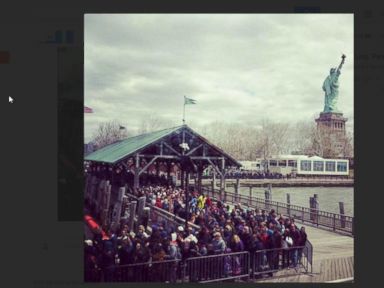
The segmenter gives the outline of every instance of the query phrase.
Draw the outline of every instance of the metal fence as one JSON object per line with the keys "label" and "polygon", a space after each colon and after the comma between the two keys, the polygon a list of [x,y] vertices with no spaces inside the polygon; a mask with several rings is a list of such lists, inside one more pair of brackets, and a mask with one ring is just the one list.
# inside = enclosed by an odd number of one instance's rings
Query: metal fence
{"label": "metal fence", "polygon": [[313,246],[312,244],[308,239],[305,244],[305,249],[302,250],[303,254],[303,255],[306,259],[308,264],[309,264],[307,270],[308,269],[310,264],[310,271],[312,274],[313,270]]}
{"label": "metal fence", "polygon": [[249,278],[250,264],[250,253],[245,251],[246,252],[240,252],[200,257],[188,258],[186,261],[185,270],[186,280],[189,282],[197,282],[204,283],[215,282],[233,279]]}
{"label": "metal fence", "polygon": [[354,217],[324,211],[305,207],[281,202],[274,201],[256,197],[243,195],[225,191],[225,192],[222,196],[219,190],[215,189],[214,191],[208,187],[202,187],[203,191],[211,197],[215,199],[220,199],[228,203],[240,203],[248,207],[257,208],[267,210],[274,209],[277,214],[281,214],[292,217],[297,220],[303,223],[309,223],[320,228],[324,227],[330,229],[347,233],[353,235],[354,233],[354,224],[353,226]]}
{"label": "metal fence", "polygon": [[122,265],[115,265],[107,267],[103,269],[85,270],[85,282],[155,282],[182,283],[189,282],[206,283],[228,281],[255,279],[267,275],[271,276],[278,271],[288,268],[294,262],[293,257],[297,257],[297,267],[293,273],[308,273],[308,261],[305,255],[306,246],[298,247],[260,250],[253,253],[248,252],[248,251],[190,258],[183,260],[169,260]]}
{"label": "metal fence", "polygon": [[303,252],[308,249],[306,246],[298,246],[300,247],[279,248],[273,249],[269,249],[257,251],[253,254],[251,261],[252,275],[253,278],[259,278],[264,274],[268,274],[271,276],[280,270],[291,268],[295,268],[295,272],[308,272],[309,265],[308,260],[305,256],[309,251]]}
{"label": "metal fence", "polygon": [[[146,202],[145,206],[150,208],[150,213],[149,222],[148,224],[163,222],[164,223],[165,221],[166,227],[164,228],[170,227],[185,226],[185,219],[182,218],[174,214],[163,209],[150,204],[149,202]],[[197,225],[190,222],[188,222],[188,225],[194,229],[194,230],[199,231],[201,227]],[[125,195],[127,195],[129,199],[133,200],[138,201],[138,197],[129,193]]]}
{"label": "metal fence", "polygon": [[160,261],[130,264],[126,265],[115,265],[107,267],[103,269],[99,269],[95,272],[88,274],[93,275],[94,279],[88,279],[88,282],[166,282],[175,283],[181,281],[181,260],[163,260],[165,261]]}

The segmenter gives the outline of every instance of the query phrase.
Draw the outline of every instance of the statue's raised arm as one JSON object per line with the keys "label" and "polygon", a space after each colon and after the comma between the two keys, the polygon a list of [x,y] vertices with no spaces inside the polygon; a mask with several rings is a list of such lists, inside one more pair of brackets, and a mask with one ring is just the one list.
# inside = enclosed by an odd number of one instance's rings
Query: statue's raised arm
{"label": "statue's raised arm", "polygon": [[341,69],[343,64],[344,64],[346,56],[345,54],[342,54],[341,58],[342,58],[341,62],[338,67],[337,70],[337,72],[340,72]]}
{"label": "statue's raised arm", "polygon": [[325,93],[324,104],[324,111],[322,111],[328,113],[331,112],[338,112],[337,106],[338,94],[339,83],[338,82],[338,76],[339,78],[341,68],[345,61],[346,56],[344,54],[341,56],[342,60],[337,69],[335,68],[331,68],[330,73],[325,80],[322,87]]}

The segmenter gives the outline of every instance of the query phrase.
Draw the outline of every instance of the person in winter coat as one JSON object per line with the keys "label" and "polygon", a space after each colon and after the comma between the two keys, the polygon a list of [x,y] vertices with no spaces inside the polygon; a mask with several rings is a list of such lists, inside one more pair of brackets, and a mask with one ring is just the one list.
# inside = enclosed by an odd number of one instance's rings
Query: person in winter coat
{"label": "person in winter coat", "polygon": [[229,243],[229,248],[230,248],[232,252],[240,252],[244,251],[244,246],[243,242],[237,234],[234,234],[232,237],[232,238]]}
{"label": "person in winter coat", "polygon": [[216,254],[220,254],[224,253],[226,248],[226,244],[222,238],[220,232],[215,232],[214,235],[214,240],[212,241],[213,249],[215,253]]}
{"label": "person in winter coat", "polygon": [[[302,226],[300,230],[300,241],[299,246],[303,247],[304,246],[306,245],[307,240],[307,236],[304,225]],[[303,251],[304,248],[299,248],[298,251],[298,264],[301,263],[301,262]]]}
{"label": "person in winter coat", "polygon": [[291,238],[289,229],[286,229],[284,232],[282,239],[282,246],[283,250],[282,255],[282,260],[283,268],[288,267],[289,267],[290,255],[291,255],[290,251],[293,244],[293,239]]}
{"label": "person in winter coat", "polygon": [[[293,243],[292,247],[296,247],[300,246],[301,242],[301,237],[300,232],[295,228],[297,228],[295,224],[293,223],[291,223],[290,230],[290,235],[293,241]],[[293,248],[291,251],[291,264],[293,268],[296,268],[298,263],[298,250],[297,248]]]}

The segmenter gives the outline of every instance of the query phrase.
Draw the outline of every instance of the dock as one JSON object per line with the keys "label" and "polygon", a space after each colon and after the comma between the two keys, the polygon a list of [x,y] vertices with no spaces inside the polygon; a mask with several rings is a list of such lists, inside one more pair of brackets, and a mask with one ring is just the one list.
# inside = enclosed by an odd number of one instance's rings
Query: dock
{"label": "dock", "polygon": [[[271,278],[258,279],[257,282],[273,283],[277,282],[282,283],[300,283],[304,282],[319,283],[330,282],[334,283],[343,282],[353,282],[354,276],[354,238],[329,231],[324,230],[305,225],[308,238],[311,242],[313,246],[313,268],[312,273],[296,273],[294,269],[288,269],[280,271]],[[301,223],[297,225],[301,228]]]}
{"label": "dock", "polygon": [[[326,187],[353,187],[354,183],[354,178],[344,178],[346,179],[338,178],[318,178],[320,179],[312,178],[307,179],[305,178],[291,178],[289,179],[285,178],[280,179],[240,179],[240,187],[267,187],[270,183],[274,187],[317,187],[321,186]],[[225,187],[235,187],[236,183],[236,179],[225,179]],[[203,185],[209,185],[212,180],[208,179],[203,179],[202,182]]]}

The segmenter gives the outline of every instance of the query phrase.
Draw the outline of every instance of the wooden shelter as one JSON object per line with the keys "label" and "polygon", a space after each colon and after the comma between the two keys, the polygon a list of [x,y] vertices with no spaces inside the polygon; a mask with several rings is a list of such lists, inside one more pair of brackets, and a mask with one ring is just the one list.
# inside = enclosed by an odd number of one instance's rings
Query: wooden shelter
{"label": "wooden shelter", "polygon": [[[86,156],[85,161],[94,164],[99,164],[106,165],[110,168],[114,169],[121,166],[134,171],[134,182],[133,187],[135,191],[140,186],[140,174],[146,171],[152,165],[156,165],[156,173],[159,174],[159,166],[160,162],[166,163],[168,170],[168,177],[171,170],[172,165],[177,165],[181,168],[181,179],[182,181],[186,172],[185,167],[191,168],[192,173],[196,173],[197,184],[199,191],[201,187],[202,173],[207,167],[211,166],[220,178],[220,185],[221,191],[224,191],[226,168],[231,167],[241,167],[240,163],[221,149],[210,142],[205,138],[184,124],[184,125],[143,134],[128,138],[114,143],[100,149]],[[189,162],[183,166],[186,161]]]}

